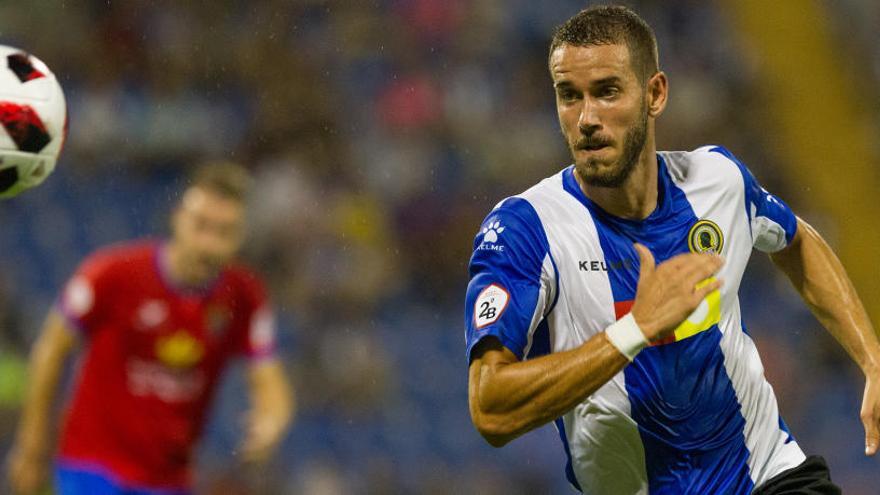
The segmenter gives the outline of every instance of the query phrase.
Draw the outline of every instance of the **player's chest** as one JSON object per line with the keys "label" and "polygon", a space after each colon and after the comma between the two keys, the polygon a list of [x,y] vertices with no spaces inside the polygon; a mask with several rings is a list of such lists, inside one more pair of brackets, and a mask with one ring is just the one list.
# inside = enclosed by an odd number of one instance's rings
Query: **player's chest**
{"label": "player's chest", "polygon": [[726,280],[725,292],[735,294],[751,250],[751,237],[744,209],[736,209],[727,205],[719,204],[697,209],[691,205],[672,211],[661,219],[650,222],[622,222],[600,216],[586,215],[580,218],[574,217],[567,225],[557,226],[552,236],[557,241],[551,244],[551,250],[564,291],[559,296],[581,300],[596,292],[609,292],[615,302],[622,302],[634,299],[638,283],[640,263],[634,244],[639,243],[649,248],[658,264],[685,253],[715,253],[725,257],[725,263],[718,275]]}
{"label": "player's chest", "polygon": [[119,305],[117,318],[120,323],[119,342],[126,354],[150,361],[156,361],[170,368],[185,369],[201,365],[215,360],[225,354],[231,342],[234,327],[237,323],[234,302],[220,297],[179,296],[171,297],[161,293],[132,295],[127,303]]}

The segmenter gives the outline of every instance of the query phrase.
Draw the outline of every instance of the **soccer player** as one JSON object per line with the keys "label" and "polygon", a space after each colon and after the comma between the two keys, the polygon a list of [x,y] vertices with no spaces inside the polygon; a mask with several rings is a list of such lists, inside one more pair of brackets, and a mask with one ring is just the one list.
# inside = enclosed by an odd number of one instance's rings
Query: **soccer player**
{"label": "soccer player", "polygon": [[724,494],[839,493],[821,457],[805,455],[781,418],[753,342],[742,325],[737,291],[752,248],[769,253],[822,323],[865,372],[866,382],[862,411],[868,456],[877,452],[880,411],[880,346],[864,309],[840,263],[819,234],[776,197],[761,188],[746,166],[721,146],[706,146],[690,152],[656,152],[655,125],[667,102],[667,76],[659,70],[656,40],[650,27],[629,8],[602,5],[582,11],[557,28],[552,40],[549,61],[560,124],[575,163],[519,195],[503,200],[487,216],[475,240],[466,299],[466,342],[469,361],[469,403],[473,424],[492,446],[500,446],[536,427],[555,420],[568,459],[567,478],[576,489],[593,494]]}
{"label": "soccer player", "polygon": [[9,467],[10,485],[19,493],[34,493],[43,482],[52,454],[52,407],[65,361],[81,342],[81,359],[61,430],[55,470],[56,489],[58,494],[190,494],[192,452],[223,369],[236,355],[247,358],[251,407],[241,454],[244,461],[265,461],[284,435],[293,414],[293,395],[280,362],[275,357],[275,331],[272,310],[259,277],[234,260],[244,238],[248,172],[236,165],[223,163],[198,168],[172,216],[172,236],[165,242],[141,241],[102,249],[86,259],[67,284],[31,353],[29,389]]}

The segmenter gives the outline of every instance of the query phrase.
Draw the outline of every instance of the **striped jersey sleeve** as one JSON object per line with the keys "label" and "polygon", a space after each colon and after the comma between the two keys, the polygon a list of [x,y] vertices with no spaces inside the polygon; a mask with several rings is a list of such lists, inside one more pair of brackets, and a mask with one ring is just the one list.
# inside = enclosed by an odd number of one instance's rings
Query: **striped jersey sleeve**
{"label": "striped jersey sleeve", "polygon": [[781,250],[787,246],[795,236],[797,228],[797,218],[789,206],[778,197],[769,192],[761,186],[746,165],[725,148],[716,145],[710,151],[722,154],[737,165],[743,177],[745,192],[746,210],[749,217],[754,248],[764,252],[773,253]]}
{"label": "striped jersey sleeve", "polygon": [[475,239],[473,253],[469,264],[470,280],[466,294],[465,311],[465,332],[468,360],[474,346],[485,337],[494,336],[520,359],[527,355],[537,326],[550,309],[555,293],[555,270],[549,252],[548,241],[536,212],[529,202],[520,198],[510,198],[504,201],[485,218]]}

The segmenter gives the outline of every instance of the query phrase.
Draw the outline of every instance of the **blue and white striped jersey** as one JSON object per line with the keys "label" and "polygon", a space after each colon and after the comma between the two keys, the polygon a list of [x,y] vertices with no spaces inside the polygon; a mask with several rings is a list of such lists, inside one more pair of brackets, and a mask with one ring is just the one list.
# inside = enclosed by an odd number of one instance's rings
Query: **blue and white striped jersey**
{"label": "blue and white striped jersey", "polygon": [[796,218],[787,205],[761,187],[746,167],[723,147],[704,147],[691,152],[659,152],[658,208],[642,222],[617,218],[603,211],[581,192],[570,166],[519,195],[503,200],[486,218],[475,240],[466,299],[466,340],[468,357],[478,340],[493,335],[522,360],[575,348],[628,313],[635,295],[640,265],[633,243],[646,244],[659,263],[683,252],[721,252],[726,261],[719,274],[725,282],[721,290],[712,294],[666,341],[643,349],[624,370],[556,422],[569,461],[565,472],[573,486],[588,494],[746,494],[770,478],[805,461],[805,457],[779,415],[774,391],[764,377],[762,363],[740,317],[738,290],[752,248],[771,253],[786,247],[796,233]]}

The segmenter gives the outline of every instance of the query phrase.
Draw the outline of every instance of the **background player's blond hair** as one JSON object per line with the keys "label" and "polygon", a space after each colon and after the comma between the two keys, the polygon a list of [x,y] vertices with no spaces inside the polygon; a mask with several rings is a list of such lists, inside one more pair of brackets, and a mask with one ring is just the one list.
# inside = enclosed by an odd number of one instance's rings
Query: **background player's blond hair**
{"label": "background player's blond hair", "polygon": [[242,202],[246,202],[252,186],[253,179],[249,171],[241,165],[227,161],[209,161],[199,165],[192,173],[188,186],[195,187],[214,193],[226,198]]}

